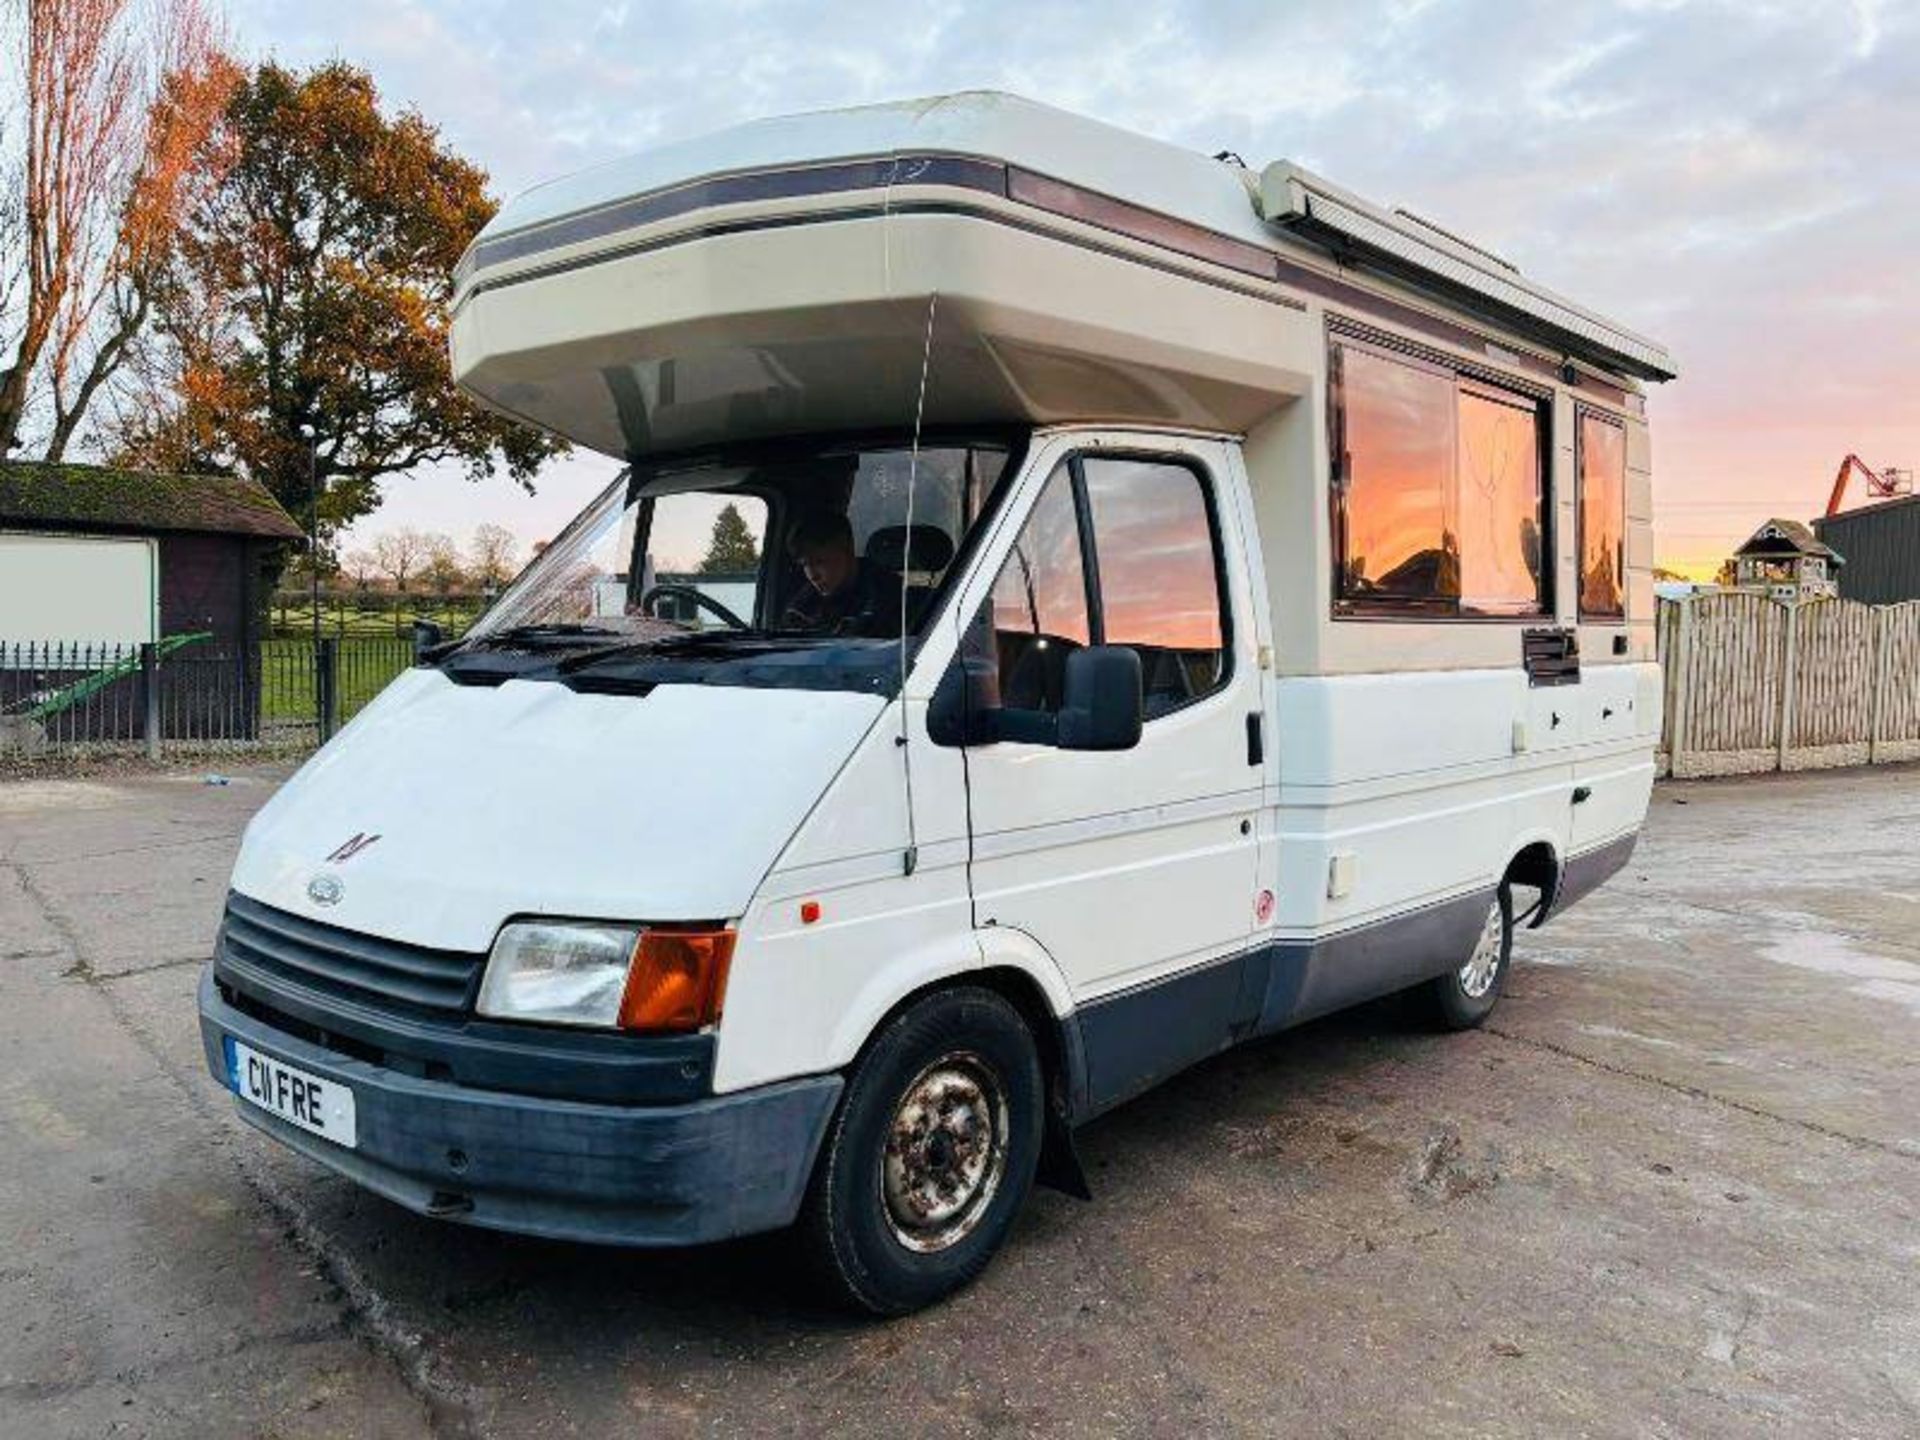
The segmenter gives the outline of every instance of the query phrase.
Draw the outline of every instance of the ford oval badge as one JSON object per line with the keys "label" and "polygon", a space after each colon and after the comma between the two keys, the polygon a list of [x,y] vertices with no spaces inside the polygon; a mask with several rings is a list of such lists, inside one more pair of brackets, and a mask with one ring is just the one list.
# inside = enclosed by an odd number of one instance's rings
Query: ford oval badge
{"label": "ford oval badge", "polygon": [[337,904],[343,896],[343,885],[338,877],[330,873],[322,872],[314,876],[309,882],[307,889],[308,898],[318,906],[331,906]]}

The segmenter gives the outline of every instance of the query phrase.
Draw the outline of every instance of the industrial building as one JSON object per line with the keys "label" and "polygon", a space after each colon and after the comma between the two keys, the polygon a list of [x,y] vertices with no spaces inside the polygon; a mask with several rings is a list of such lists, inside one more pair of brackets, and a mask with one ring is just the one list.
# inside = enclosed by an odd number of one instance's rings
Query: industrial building
{"label": "industrial building", "polygon": [[1871,604],[1888,604],[1920,599],[1920,495],[1905,495],[1815,519],[1812,527],[1818,539],[1846,560],[1836,573],[1841,597]]}

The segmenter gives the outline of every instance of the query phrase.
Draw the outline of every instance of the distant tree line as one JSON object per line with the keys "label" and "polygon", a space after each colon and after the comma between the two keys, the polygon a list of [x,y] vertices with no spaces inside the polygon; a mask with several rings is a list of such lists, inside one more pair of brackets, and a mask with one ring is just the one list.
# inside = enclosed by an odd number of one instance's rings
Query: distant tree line
{"label": "distant tree line", "polygon": [[[350,549],[336,559],[322,556],[322,585],[328,589],[383,590],[399,593],[478,594],[502,589],[520,570],[519,542],[512,532],[497,524],[484,523],[474,527],[464,548],[446,533],[401,526],[378,533],[366,546]],[[713,575],[749,573],[758,570],[759,547],[739,509],[729,502],[717,515],[697,573]],[[308,580],[305,557],[298,557],[283,578],[290,587],[304,587]],[[535,544],[532,554],[536,557],[544,546]]]}
{"label": "distant tree line", "polygon": [[[491,523],[476,526],[463,547],[446,533],[403,526],[376,534],[367,545],[346,551],[336,562],[322,557],[322,585],[327,589],[383,590],[401,593],[476,594],[498,591],[514,578],[520,568],[518,540],[507,528]],[[297,558],[283,577],[283,583],[302,588],[309,580],[304,557]]]}

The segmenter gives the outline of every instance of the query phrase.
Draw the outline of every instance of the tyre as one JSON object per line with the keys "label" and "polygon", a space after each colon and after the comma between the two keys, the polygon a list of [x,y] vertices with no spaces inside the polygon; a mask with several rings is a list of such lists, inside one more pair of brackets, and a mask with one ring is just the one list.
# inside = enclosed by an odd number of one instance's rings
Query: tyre
{"label": "tyre", "polygon": [[1044,1087],[1035,1041],[1015,1007],[989,989],[967,987],[935,992],[914,1002],[885,1024],[851,1072],[842,1102],[827,1133],[800,1217],[799,1232],[811,1269],[835,1299],[873,1314],[900,1315],[938,1301],[976,1279],[1002,1244],[1034,1178],[1043,1134]]}
{"label": "tyre", "polygon": [[1503,882],[1489,904],[1487,914],[1468,957],[1458,968],[1449,971],[1428,984],[1428,993],[1437,1023],[1445,1029],[1460,1030],[1479,1026],[1492,1011],[1502,993],[1510,964],[1514,929],[1511,887]]}

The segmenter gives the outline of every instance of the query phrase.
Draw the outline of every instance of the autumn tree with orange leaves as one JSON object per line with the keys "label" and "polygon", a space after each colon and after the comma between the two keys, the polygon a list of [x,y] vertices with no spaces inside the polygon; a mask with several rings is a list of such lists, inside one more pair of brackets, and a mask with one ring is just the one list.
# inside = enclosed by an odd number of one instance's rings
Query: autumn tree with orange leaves
{"label": "autumn tree with orange leaves", "polygon": [[61,459],[88,414],[127,365],[145,328],[195,186],[213,173],[219,158],[207,147],[240,74],[225,54],[218,20],[197,0],[9,0],[0,20],[10,82],[0,103],[7,131],[0,139],[0,457],[19,446],[30,422],[47,460]]}
{"label": "autumn tree with orange leaves", "polygon": [[342,62],[299,73],[267,62],[238,84],[225,110],[219,178],[189,210],[159,303],[160,323],[179,368],[176,380],[122,432],[121,459],[153,468],[234,470],[263,482],[295,515],[307,514],[312,474],[324,488],[318,511],[323,535],[378,507],[381,479],[437,463],[457,463],[474,479],[504,470],[525,485],[559,443],[478,407],[453,386],[447,352],[453,272],[461,253],[495,209],[483,172],[445,147],[433,126],[416,113],[385,114],[370,75]]}

